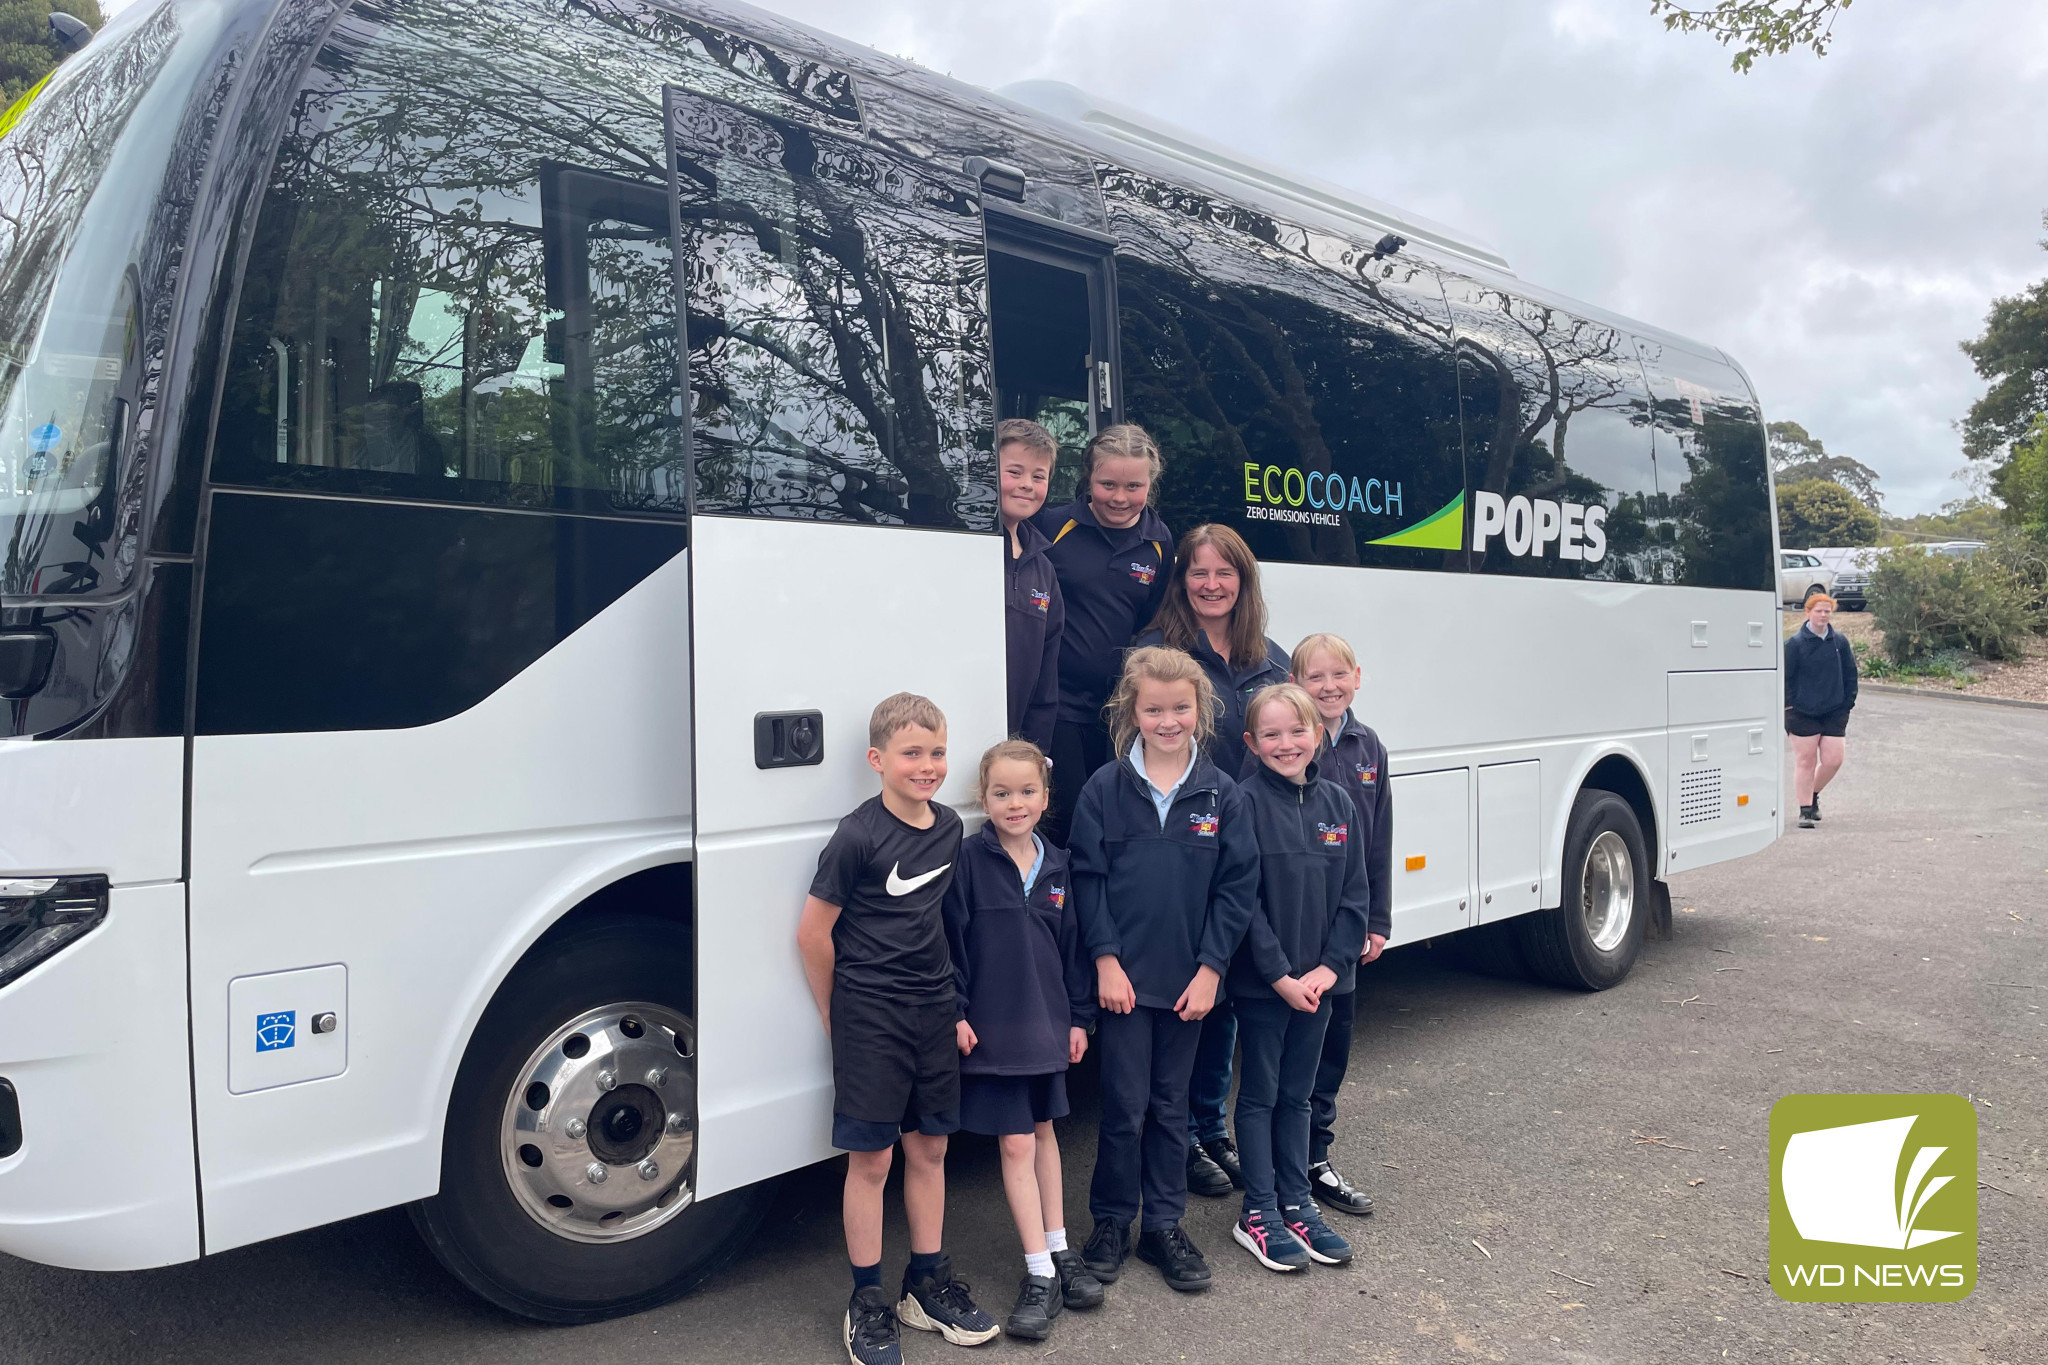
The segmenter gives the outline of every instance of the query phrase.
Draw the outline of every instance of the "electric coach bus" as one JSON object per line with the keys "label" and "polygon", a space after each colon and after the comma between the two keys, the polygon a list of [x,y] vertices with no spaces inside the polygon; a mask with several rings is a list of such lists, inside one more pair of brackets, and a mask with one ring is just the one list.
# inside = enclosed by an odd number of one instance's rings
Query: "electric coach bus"
{"label": "electric coach bus", "polygon": [[[1049,83],[993,95],[722,0],[139,0],[5,118],[0,183],[0,1251],[50,1264],[111,1270],[163,1266],[402,1203],[458,1278],[514,1313],[577,1322],[664,1301],[730,1258],[782,1173],[829,1156],[830,1065],[793,940],[803,895],[833,822],[872,792],[864,720],[882,695],[910,688],[944,707],[956,756],[976,755],[1005,728],[1003,555],[990,431],[1000,417],[1036,417],[1063,441],[1062,478],[1098,425],[1139,421],[1167,452],[1157,503],[1176,533],[1211,519],[1240,529],[1266,566],[1275,637],[1334,630],[1361,648],[1361,711],[1392,745],[1396,943],[1468,932],[1541,978],[1588,989],[1619,982],[1669,904],[1664,877],[1768,846],[1783,810],[1773,500],[1757,397],[1724,353],[1526,285],[1480,242]],[[974,763],[957,761],[944,798],[966,805]]]}

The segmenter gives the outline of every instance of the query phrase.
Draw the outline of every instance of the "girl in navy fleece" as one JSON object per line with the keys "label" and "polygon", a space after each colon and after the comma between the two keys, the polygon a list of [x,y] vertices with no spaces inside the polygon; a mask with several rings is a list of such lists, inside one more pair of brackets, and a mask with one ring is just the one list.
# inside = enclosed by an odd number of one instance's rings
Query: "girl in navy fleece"
{"label": "girl in navy fleece", "polygon": [[1173,560],[1173,537],[1165,522],[1147,504],[1163,469],[1159,447],[1140,426],[1120,423],[1097,432],[1084,453],[1080,497],[1070,505],[1042,510],[1033,521],[1050,543],[1047,553],[1058,579],[1065,617],[1059,658],[1058,709],[1051,752],[1057,782],[1048,828],[1055,842],[1064,842],[1081,786],[1088,776],[1114,757],[1101,713],[1133,635],[1153,618],[1164,595]]}
{"label": "girl in navy fleece", "polygon": [[944,905],[960,1000],[961,1122],[963,1129],[997,1137],[1007,1198],[1025,1250],[1026,1274],[1006,1329],[1010,1335],[1043,1340],[1062,1308],[1099,1306],[1104,1292],[1066,1240],[1060,1156],[1051,1121],[1069,1114],[1064,1074],[1086,1051],[1094,1011],[1093,972],[1082,953],[1066,855],[1034,832],[1048,804],[1047,760],[1030,742],[1011,738],[986,751],[976,787],[989,821],[964,843]]}
{"label": "girl in navy fleece", "polygon": [[1253,817],[1260,858],[1258,903],[1243,943],[1231,962],[1226,985],[1237,1006],[1242,1053],[1236,1126],[1245,1184],[1243,1211],[1233,1237],[1270,1270],[1291,1271],[1309,1263],[1342,1264],[1351,1259],[1351,1247],[1323,1222],[1311,1193],[1308,1168],[1310,1101],[1333,997],[1350,991],[1365,937],[1369,895],[1362,841],[1352,838],[1358,818],[1346,793],[1320,777],[1316,760],[1323,727],[1313,701],[1299,686],[1281,683],[1258,693],[1247,710],[1246,742],[1261,759],[1261,770],[1241,784]]}
{"label": "girl in navy fleece", "polygon": [[1102,1119],[1090,1204],[1096,1223],[1082,1258],[1097,1279],[1113,1283],[1129,1250],[1130,1219],[1143,1212],[1137,1256],[1159,1267],[1171,1288],[1190,1292],[1208,1287],[1210,1270],[1180,1227],[1186,1205],[1187,1090],[1202,1018],[1213,1008],[1222,977],[1250,919],[1258,874],[1258,852],[1240,789],[1199,748],[1210,737],[1216,703],[1206,673],[1182,651],[1153,647],[1131,651],[1108,709],[1119,758],[1090,777],[1079,795],[1069,846],[1082,936],[1096,967]]}

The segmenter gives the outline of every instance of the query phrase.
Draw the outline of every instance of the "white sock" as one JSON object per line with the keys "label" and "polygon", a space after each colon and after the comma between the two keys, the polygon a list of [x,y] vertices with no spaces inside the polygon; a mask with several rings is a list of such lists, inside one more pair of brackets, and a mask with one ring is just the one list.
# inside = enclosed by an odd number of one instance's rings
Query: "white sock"
{"label": "white sock", "polygon": [[1024,1253],[1028,1274],[1035,1277],[1048,1278],[1053,1277],[1054,1269],[1050,1251],[1037,1253]]}
{"label": "white sock", "polygon": [[1044,1234],[1048,1253],[1063,1251],[1068,1249],[1068,1243],[1064,1227],[1057,1229],[1049,1230]]}

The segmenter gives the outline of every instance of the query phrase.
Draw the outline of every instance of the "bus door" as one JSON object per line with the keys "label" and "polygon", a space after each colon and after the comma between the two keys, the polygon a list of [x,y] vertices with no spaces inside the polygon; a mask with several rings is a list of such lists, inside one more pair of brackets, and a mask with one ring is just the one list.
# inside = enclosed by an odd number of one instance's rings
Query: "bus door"
{"label": "bus door", "polygon": [[1006,730],[1001,546],[997,528],[986,252],[973,182],[880,149],[853,128],[762,114],[671,86],[665,100],[690,443],[699,1126],[696,1187],[700,1199],[827,1156],[832,1092],[829,1050],[794,945],[801,905],[834,823],[878,790],[865,758],[868,716],[878,700],[905,689],[931,697],[948,715],[952,773],[940,799],[966,806],[978,754]]}

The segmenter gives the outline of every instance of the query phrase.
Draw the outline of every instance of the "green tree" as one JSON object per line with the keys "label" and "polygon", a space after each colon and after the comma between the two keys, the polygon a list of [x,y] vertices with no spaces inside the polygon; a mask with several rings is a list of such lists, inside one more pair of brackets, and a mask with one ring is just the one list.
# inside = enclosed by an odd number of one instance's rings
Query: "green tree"
{"label": "green tree", "polygon": [[2004,526],[2004,514],[1999,504],[1981,496],[1970,495],[1945,503],[1939,512],[1918,514],[1910,518],[1885,518],[1885,544],[1904,545],[1934,541],[1971,540],[1989,540]]}
{"label": "green tree", "polygon": [[1815,478],[1778,486],[1777,494],[1781,541],[1787,546],[1867,546],[1875,543],[1881,531],[1878,514],[1860,502],[1849,490],[1829,480]]}
{"label": "green tree", "polygon": [[1874,512],[1882,512],[1882,495],[1875,486],[1881,477],[1875,470],[1848,456],[1828,454],[1819,438],[1811,435],[1797,422],[1781,421],[1767,424],[1767,438],[1774,473],[1780,486],[1821,478],[1841,485]]}
{"label": "green tree", "polygon": [[52,10],[60,10],[75,16],[97,32],[104,20],[97,0],[0,0],[0,109],[10,105],[47,76],[66,55],[49,35],[47,21]]}
{"label": "green tree", "polygon": [[1800,47],[1810,47],[1816,56],[1825,56],[1837,14],[1848,9],[1854,0],[1722,0],[1707,6],[1695,6],[1676,0],[1651,0],[1651,15],[1662,17],[1667,29],[1682,32],[1705,32],[1727,46],[1738,46],[1731,64],[1735,72],[1747,73],[1758,55],[1779,55]]}
{"label": "green tree", "polygon": [[2027,435],[2013,444],[2010,456],[1993,476],[1993,486],[2004,504],[2006,519],[2015,525],[2039,532],[2048,532],[2048,413],[2038,413]]}
{"label": "green tree", "polygon": [[2002,461],[2014,444],[2027,436],[2039,416],[2048,410],[2048,280],[2042,280],[2020,295],[1994,300],[1981,337],[1960,343],[1980,376],[1989,383],[1989,390],[1971,406],[1961,425],[1965,452],[1974,459]]}

